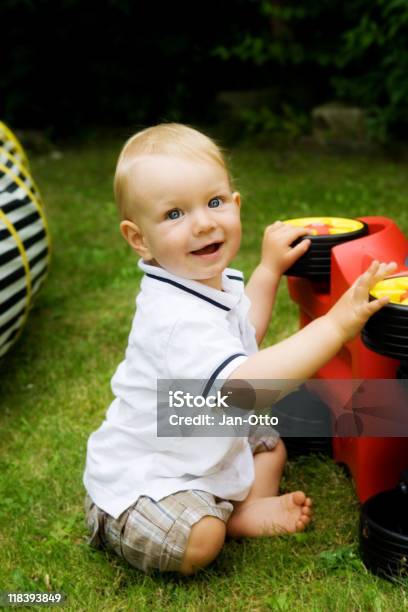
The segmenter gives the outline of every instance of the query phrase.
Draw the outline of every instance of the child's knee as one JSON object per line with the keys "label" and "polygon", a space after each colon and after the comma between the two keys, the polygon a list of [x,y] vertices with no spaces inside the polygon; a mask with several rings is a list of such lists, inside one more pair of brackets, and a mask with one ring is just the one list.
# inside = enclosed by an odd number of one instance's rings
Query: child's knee
{"label": "child's knee", "polygon": [[226,532],[226,525],[222,520],[212,516],[205,516],[194,524],[191,530],[183,560],[180,570],[181,574],[190,575],[210,564],[218,555],[222,548],[224,543]]}

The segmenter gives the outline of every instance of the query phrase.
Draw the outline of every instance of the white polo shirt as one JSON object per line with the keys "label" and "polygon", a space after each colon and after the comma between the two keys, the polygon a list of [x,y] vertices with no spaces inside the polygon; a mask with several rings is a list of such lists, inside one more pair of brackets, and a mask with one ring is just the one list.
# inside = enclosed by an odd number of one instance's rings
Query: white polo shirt
{"label": "white polo shirt", "polygon": [[248,356],[258,350],[254,328],[248,318],[250,302],[245,293],[242,273],[229,268],[224,271],[222,279],[223,292],[197,282],[178,277],[161,268],[150,265],[141,260],[138,265],[145,272],[136,301],[137,308],[130,333],[124,361],[118,367],[110,383],[115,397],[100,428],[92,433],[88,441],[84,485],[97,506],[116,518],[143,494],[157,500],[181,490],[197,489],[209,492],[224,499],[241,500],[245,498],[254,480],[254,467],[252,454],[246,438],[220,437],[157,437],[157,379],[226,379]]}

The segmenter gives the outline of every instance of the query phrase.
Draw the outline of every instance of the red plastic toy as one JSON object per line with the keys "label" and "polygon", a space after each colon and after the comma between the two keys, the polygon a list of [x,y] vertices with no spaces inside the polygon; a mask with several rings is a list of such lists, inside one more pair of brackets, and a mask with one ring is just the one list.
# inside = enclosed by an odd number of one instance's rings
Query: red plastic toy
{"label": "red plastic toy", "polygon": [[[342,294],[369,265],[375,259],[386,262],[396,261],[398,265],[398,274],[407,269],[408,242],[405,236],[393,221],[384,217],[361,217],[360,220],[368,224],[369,230],[368,235],[334,247],[331,252],[331,274],[330,281],[313,281],[304,278],[288,277],[288,284],[291,297],[300,307],[300,327],[304,326],[314,319],[326,313]],[[397,485],[402,471],[408,468],[408,438],[350,437],[333,437],[333,452],[335,460],[347,466],[353,477],[358,497],[362,503],[374,494]],[[400,362],[372,351],[365,347],[359,336],[345,345],[338,355],[317,372],[316,379],[377,379],[396,378],[396,371]],[[331,399],[338,404],[338,398],[323,398],[330,405]]]}

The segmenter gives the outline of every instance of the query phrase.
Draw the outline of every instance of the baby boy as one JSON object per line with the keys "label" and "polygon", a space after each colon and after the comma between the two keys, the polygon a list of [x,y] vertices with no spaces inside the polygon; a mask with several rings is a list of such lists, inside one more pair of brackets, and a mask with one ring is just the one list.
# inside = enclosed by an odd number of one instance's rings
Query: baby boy
{"label": "baby boy", "polygon": [[208,565],[221,551],[226,537],[254,537],[302,531],[311,520],[311,500],[302,490],[279,495],[279,484],[286,458],[284,445],[272,428],[269,437],[256,440],[240,437],[157,437],[157,379],[241,380],[262,379],[286,379],[289,383],[309,378],[339,351],[344,343],[357,335],[368,318],[388,301],[384,299],[368,302],[368,289],[395,269],[395,264],[374,263],[326,314],[278,344],[258,350],[269,324],[277,288],[283,272],[308,249],[309,240],[290,246],[308,231],[277,222],[265,229],[260,262],[244,288],[242,273],[228,267],[238,252],[241,238],[240,194],[234,189],[221,149],[207,136],[182,124],[162,124],[143,130],[127,141],[120,155],[115,176],[115,194],[122,220],[120,226],[123,237],[140,257],[139,266],[144,273],[125,357],[111,380],[114,399],[100,428],[89,437],[85,475],[87,521],[92,533],[90,544],[109,547],[133,566],[143,570],[177,571],[189,575]]}

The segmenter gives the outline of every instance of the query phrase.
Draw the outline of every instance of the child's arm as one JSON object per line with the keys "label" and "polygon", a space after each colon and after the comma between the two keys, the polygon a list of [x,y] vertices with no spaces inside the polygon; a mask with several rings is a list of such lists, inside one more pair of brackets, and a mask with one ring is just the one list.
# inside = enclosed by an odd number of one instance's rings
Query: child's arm
{"label": "child's arm", "polygon": [[290,246],[296,239],[308,233],[307,229],[295,227],[278,221],[265,229],[262,246],[261,260],[247,284],[245,291],[251,302],[250,319],[256,330],[256,337],[258,346],[264,337],[269,324],[277,290],[281,276],[308,248],[310,244],[309,240],[301,241],[295,248]]}
{"label": "child's arm", "polygon": [[335,356],[343,344],[356,336],[370,316],[382,308],[388,301],[387,297],[369,302],[368,297],[369,291],[374,285],[396,269],[396,263],[385,264],[375,261],[370,266],[343,295],[330,310],[327,314],[314,320],[308,325],[288,338],[251,356],[231,374],[230,379],[243,379],[249,381],[256,379],[272,380],[293,379],[292,383],[288,380],[288,390],[299,385],[299,380],[308,379],[329,360]]}

